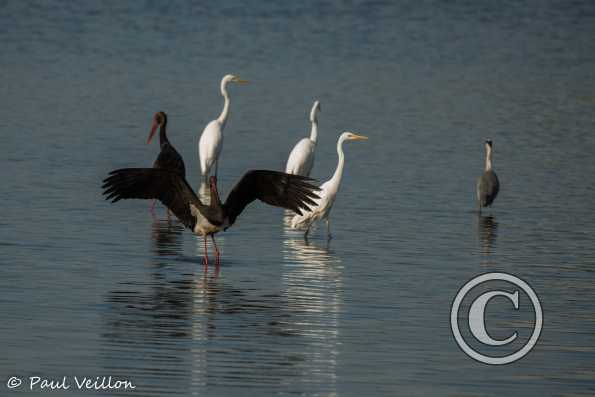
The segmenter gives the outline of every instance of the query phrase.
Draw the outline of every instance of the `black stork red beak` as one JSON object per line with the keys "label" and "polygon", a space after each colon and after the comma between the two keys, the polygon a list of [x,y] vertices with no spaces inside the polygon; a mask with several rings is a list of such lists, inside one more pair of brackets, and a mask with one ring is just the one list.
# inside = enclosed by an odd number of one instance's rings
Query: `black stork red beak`
{"label": "black stork red beak", "polygon": [[148,139],[147,138],[147,143],[148,145],[151,141],[156,132],[159,125],[157,118],[154,118],[153,121]]}

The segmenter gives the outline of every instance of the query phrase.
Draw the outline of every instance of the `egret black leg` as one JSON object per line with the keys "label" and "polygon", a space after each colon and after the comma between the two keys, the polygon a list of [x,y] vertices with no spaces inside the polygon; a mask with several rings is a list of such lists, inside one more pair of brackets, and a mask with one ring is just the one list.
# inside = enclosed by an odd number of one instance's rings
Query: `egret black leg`
{"label": "egret black leg", "polygon": [[309,224],[306,229],[306,230],[304,234],[304,238],[307,242],[308,240],[308,235],[310,230],[311,224]]}

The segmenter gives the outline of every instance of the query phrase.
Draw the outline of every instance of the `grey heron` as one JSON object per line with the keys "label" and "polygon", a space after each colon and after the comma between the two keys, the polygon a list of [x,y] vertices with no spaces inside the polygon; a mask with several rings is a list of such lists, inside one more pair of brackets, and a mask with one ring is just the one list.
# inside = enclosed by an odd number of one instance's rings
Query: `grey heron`
{"label": "grey heron", "polygon": [[497,196],[500,188],[498,177],[493,169],[492,162],[493,144],[491,140],[487,140],[485,143],[486,154],[485,163],[485,169],[482,175],[477,179],[476,190],[478,203],[479,213],[481,213],[481,207],[490,207]]}

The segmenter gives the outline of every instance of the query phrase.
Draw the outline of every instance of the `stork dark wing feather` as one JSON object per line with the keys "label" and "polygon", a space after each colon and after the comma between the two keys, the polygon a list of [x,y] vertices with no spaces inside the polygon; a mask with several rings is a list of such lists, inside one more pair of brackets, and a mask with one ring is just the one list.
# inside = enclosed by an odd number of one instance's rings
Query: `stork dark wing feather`
{"label": "stork dark wing feather", "polygon": [[171,170],[152,168],[127,168],[111,171],[102,186],[106,199],[116,202],[122,199],[157,199],[170,209],[183,224],[192,230],[195,225],[196,219],[192,214],[188,203],[192,203],[198,207],[203,207],[201,202],[183,177]]}
{"label": "stork dark wing feather", "polygon": [[229,218],[230,224],[233,224],[236,218],[248,204],[257,199],[274,206],[292,210],[301,215],[301,209],[309,209],[308,205],[315,205],[314,199],[319,197],[313,192],[320,189],[311,183],[312,179],[296,175],[287,174],[282,172],[263,170],[253,170],[246,173],[230,192],[225,202],[224,207]]}

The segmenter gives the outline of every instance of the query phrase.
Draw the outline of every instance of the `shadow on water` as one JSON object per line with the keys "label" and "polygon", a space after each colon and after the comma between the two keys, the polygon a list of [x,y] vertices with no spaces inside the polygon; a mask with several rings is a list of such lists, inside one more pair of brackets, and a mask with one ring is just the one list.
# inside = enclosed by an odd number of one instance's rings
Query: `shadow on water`
{"label": "shadow on water", "polygon": [[481,246],[481,253],[485,255],[490,255],[492,251],[494,245],[498,234],[498,223],[493,215],[485,215],[478,214],[477,219],[477,231],[479,239]]}

